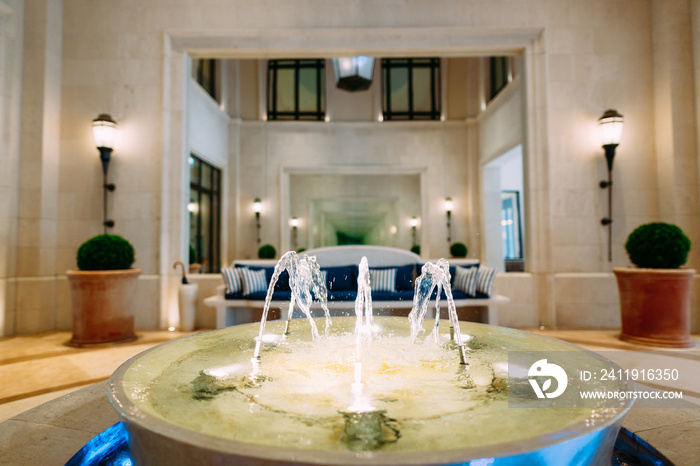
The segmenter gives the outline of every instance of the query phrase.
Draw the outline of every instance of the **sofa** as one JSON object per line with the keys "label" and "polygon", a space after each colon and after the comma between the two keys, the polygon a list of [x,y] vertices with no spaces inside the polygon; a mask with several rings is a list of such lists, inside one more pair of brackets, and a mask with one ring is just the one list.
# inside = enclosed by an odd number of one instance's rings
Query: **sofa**
{"label": "sofa", "polygon": [[[304,251],[304,255],[315,256],[325,280],[327,290],[328,306],[333,315],[354,315],[354,302],[357,296],[358,265],[362,257],[367,257],[371,276],[373,311],[376,315],[387,314],[407,314],[412,307],[415,281],[425,260],[410,251],[382,246],[335,246]],[[263,308],[270,282],[277,260],[238,260],[233,263],[231,268],[223,269],[222,275],[226,283],[217,287],[217,295],[205,299],[205,303],[217,309],[217,328],[249,320],[254,311]],[[494,270],[482,266],[480,273],[478,260],[461,259],[450,263],[452,295],[456,306],[466,318],[462,320],[476,320],[493,324],[497,322],[496,306],[510,300],[493,292],[491,286]],[[286,271],[279,276],[274,288],[270,309],[279,309],[281,318],[286,319],[291,295],[288,275]],[[469,276],[467,286],[455,280]],[[320,306],[314,305],[312,309],[316,315],[320,315]],[[447,301],[441,301],[441,308],[446,311]],[[294,316],[301,316],[301,312],[296,308]],[[477,287],[479,277],[485,283]],[[430,300],[437,298],[434,290]],[[471,308],[471,313],[465,312],[463,308]],[[446,298],[443,291],[441,300]]]}

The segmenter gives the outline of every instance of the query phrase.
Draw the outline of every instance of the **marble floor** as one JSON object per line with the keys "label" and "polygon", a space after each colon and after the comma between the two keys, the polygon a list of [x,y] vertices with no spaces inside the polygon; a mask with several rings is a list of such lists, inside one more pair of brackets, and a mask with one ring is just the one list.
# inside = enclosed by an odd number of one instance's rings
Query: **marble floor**
{"label": "marble floor", "polygon": [[111,374],[119,365],[139,353],[156,345],[189,334],[184,332],[152,331],[139,331],[137,340],[126,344],[91,348],[75,348],[64,345],[72,337],[70,332],[55,331],[33,335],[24,335],[0,339],[0,422],[41,404],[91,384],[108,379]]}
{"label": "marble floor", "polygon": [[[104,380],[124,361],[153,346],[187,334],[178,332],[157,331],[153,332],[138,332],[139,338],[131,343],[108,347],[81,349],[64,346],[70,337],[70,332],[54,332],[0,339],[0,431],[10,436],[4,443],[0,439],[0,464],[3,448],[25,458],[36,458],[42,454],[51,456],[56,446],[42,444],[33,446],[34,450],[44,448],[41,452],[28,449],[24,438],[34,438],[41,429],[56,429],[55,422],[49,414],[56,410],[56,402],[71,404],[71,397],[62,396],[69,393],[77,399],[91,389],[104,405],[102,417],[109,418],[71,444],[59,442],[67,450],[59,460],[43,464],[62,464],[90,438],[114,422],[117,417],[106,401]],[[661,349],[627,343],[618,340],[616,330],[569,330],[527,329],[532,332],[564,340],[600,353],[614,361],[624,369],[643,368],[651,366],[674,368],[682,375],[677,381],[661,382],[650,385],[654,388],[683,391],[684,407],[669,409],[647,408],[631,409],[622,424],[632,432],[658,449],[676,465],[695,464],[700,454],[697,438],[700,433],[700,335],[695,335],[696,347],[687,349]],[[59,439],[76,433],[73,419],[65,432],[61,431]],[[8,464],[28,464],[19,457]],[[23,438],[19,433],[31,428],[40,430],[28,432]],[[83,419],[85,426],[89,427],[91,421]],[[50,405],[42,404],[61,397]]]}

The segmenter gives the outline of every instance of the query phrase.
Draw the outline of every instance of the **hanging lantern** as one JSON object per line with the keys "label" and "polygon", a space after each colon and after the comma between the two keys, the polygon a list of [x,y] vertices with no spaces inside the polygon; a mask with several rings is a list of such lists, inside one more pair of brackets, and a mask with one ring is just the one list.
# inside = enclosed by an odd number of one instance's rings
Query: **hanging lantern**
{"label": "hanging lantern", "polygon": [[337,87],[351,92],[363,90],[367,90],[371,86],[374,64],[374,58],[363,56],[352,57],[334,58],[332,60]]}

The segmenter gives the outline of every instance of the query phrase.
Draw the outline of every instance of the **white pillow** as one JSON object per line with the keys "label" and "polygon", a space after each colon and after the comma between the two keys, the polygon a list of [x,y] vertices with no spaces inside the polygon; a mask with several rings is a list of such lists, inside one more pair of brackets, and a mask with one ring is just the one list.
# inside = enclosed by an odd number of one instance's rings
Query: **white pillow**
{"label": "white pillow", "polygon": [[254,293],[267,291],[268,287],[268,284],[265,270],[253,270],[244,267],[239,269],[239,273],[241,277],[242,287],[242,293],[244,297]]}
{"label": "white pillow", "polygon": [[455,270],[454,289],[464,292],[471,296],[476,296],[477,280],[479,267],[469,267],[467,268],[456,265]]}
{"label": "white pillow", "polygon": [[479,267],[476,290],[489,296],[491,295],[492,291],[492,286],[495,275],[495,269],[490,267],[481,266]]}
{"label": "white pillow", "polygon": [[369,269],[370,277],[370,285],[372,290],[379,291],[396,291],[396,280],[397,268],[391,268],[389,269]]}
{"label": "white pillow", "polygon": [[232,267],[230,268],[222,268],[221,272],[224,282],[226,286],[226,293],[238,293],[241,289],[241,281],[239,272],[238,268]]}

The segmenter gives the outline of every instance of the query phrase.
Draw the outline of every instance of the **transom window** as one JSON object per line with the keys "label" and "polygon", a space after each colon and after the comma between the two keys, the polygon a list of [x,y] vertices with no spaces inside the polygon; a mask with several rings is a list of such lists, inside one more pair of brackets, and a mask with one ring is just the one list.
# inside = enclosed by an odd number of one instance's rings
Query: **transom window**
{"label": "transom window", "polygon": [[268,91],[267,120],[325,120],[325,59],[285,59],[285,60],[268,60]]}
{"label": "transom window", "polygon": [[194,72],[196,80],[209,95],[217,101],[219,102],[216,76],[218,64],[217,60],[213,59],[194,59]]}
{"label": "transom window", "polygon": [[500,57],[490,57],[490,89],[491,87],[490,98],[492,99],[506,86],[509,80],[510,68],[510,62],[509,57],[505,56]]}
{"label": "transom window", "polygon": [[441,116],[440,101],[441,97],[440,80],[440,58],[383,58],[382,62],[383,98],[383,120],[439,120]]}

